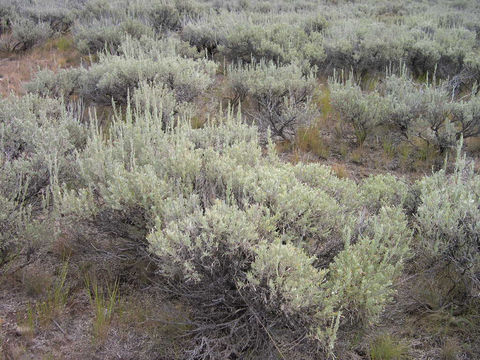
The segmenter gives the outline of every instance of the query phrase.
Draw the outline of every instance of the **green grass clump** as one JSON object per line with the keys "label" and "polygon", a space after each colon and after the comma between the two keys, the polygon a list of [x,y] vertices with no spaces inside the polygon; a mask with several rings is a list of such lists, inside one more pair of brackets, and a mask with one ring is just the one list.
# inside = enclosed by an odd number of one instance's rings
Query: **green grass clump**
{"label": "green grass clump", "polygon": [[389,335],[381,336],[374,340],[370,346],[369,355],[370,360],[405,360],[410,358],[408,355],[408,348],[406,345],[399,342],[396,339]]}
{"label": "green grass clump", "polygon": [[87,276],[85,279],[85,284],[91,305],[94,311],[93,328],[93,337],[96,342],[103,342],[108,334],[115,310],[118,302],[119,294],[119,282],[116,280],[112,286],[107,286],[106,289],[102,289],[98,284],[97,280],[92,280]]}

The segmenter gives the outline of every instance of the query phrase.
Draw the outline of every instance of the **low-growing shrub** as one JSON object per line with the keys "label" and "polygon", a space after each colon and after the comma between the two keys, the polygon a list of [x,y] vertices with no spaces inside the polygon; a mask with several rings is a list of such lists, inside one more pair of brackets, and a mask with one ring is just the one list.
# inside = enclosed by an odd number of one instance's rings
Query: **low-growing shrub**
{"label": "low-growing shrub", "polygon": [[458,125],[459,129],[457,133],[457,139],[461,134],[464,139],[471,137],[475,137],[480,135],[480,97],[477,93],[476,87],[471,92],[470,98],[466,101],[454,102],[451,105],[452,121]]}
{"label": "low-growing shrub", "polygon": [[74,26],[73,33],[77,48],[84,54],[94,54],[105,50],[112,54],[116,54],[120,46],[126,35],[138,39],[144,35],[152,35],[152,31],[146,24],[134,19],[127,19],[121,22],[116,21],[109,19],[104,19],[100,20],[94,20],[89,22],[79,23]]}
{"label": "low-growing shrub", "polygon": [[50,186],[56,181],[68,182],[73,176],[74,170],[73,151],[81,148],[86,138],[84,128],[60,101],[42,98],[34,95],[27,95],[21,98],[10,97],[0,100],[0,204],[0,267],[19,254],[31,254],[26,249],[38,244],[46,232],[47,218],[37,219],[38,213],[48,206],[51,199]]}
{"label": "low-growing shrub", "polygon": [[150,10],[149,14],[149,18],[152,25],[154,29],[158,32],[169,30],[178,30],[181,26],[181,16],[174,4],[166,3],[158,3],[154,8]]}
{"label": "low-growing shrub", "polygon": [[419,185],[421,190],[420,195],[421,203],[417,211],[416,219],[418,228],[418,242],[419,249],[427,261],[425,266],[436,268],[439,275],[443,272],[437,269],[446,269],[449,277],[453,280],[452,287],[449,295],[454,296],[459,294],[467,297],[478,296],[480,280],[479,276],[480,256],[478,245],[478,240],[480,232],[479,186],[480,182],[479,176],[474,173],[473,164],[467,163],[465,157],[460,155],[461,142],[457,151],[457,158],[454,171],[450,174],[444,169],[422,180]]}
{"label": "low-growing shrub", "polygon": [[334,107],[339,113],[342,120],[352,124],[358,143],[362,144],[370,133],[377,127],[382,127],[387,131],[391,132],[393,136],[398,135],[410,141],[419,139],[425,147],[435,149],[440,155],[454,147],[457,140],[462,136],[466,138],[480,134],[479,117],[480,110],[478,97],[475,86],[466,100],[454,101],[448,91],[447,83],[438,83],[435,78],[423,84],[416,83],[407,74],[404,66],[399,75],[387,74],[385,80],[372,92],[362,91],[361,87],[353,82],[352,76],[344,82],[331,78],[330,84],[332,103]]}
{"label": "low-growing shrub", "polygon": [[85,74],[86,70],[83,68],[78,68],[74,69],[61,69],[57,72],[47,69],[37,72],[34,79],[23,85],[24,89],[28,92],[38,94],[42,96],[68,97],[79,91],[82,85],[82,78]]}
{"label": "low-growing shrub", "polygon": [[75,190],[59,186],[55,189],[55,199],[62,214],[73,219],[98,222],[109,218],[108,229],[140,246],[148,246],[168,292],[173,291],[196,310],[191,315],[191,333],[194,346],[186,355],[195,358],[242,356],[248,352],[256,356],[277,351],[288,352],[288,344],[300,337],[316,351],[333,351],[338,328],[344,324],[343,314],[361,324],[374,323],[393,293],[393,284],[407,251],[410,235],[401,209],[381,208],[378,213],[362,210],[366,204],[351,181],[337,178],[330,169],[319,165],[283,164],[276,155],[271,143],[264,157],[255,127],[242,124],[241,117],[223,116],[199,129],[193,129],[188,119],[175,118],[176,128],[165,128],[161,115],[153,101],[147,110],[128,108],[125,116],[117,115],[106,138],[100,131],[92,131],[86,149],[77,156],[80,186]]}
{"label": "low-growing shrub", "polygon": [[18,255],[19,249],[23,245],[21,237],[22,233],[22,229],[26,222],[30,220],[28,214],[23,213],[21,205],[13,199],[10,199],[1,194],[0,195],[0,268],[9,263],[12,259]]}
{"label": "low-growing shrub", "polygon": [[133,103],[135,104],[135,108],[141,111],[160,112],[160,116],[162,120],[164,130],[175,125],[175,118],[178,117],[180,118],[189,117],[194,113],[194,109],[192,105],[186,102],[180,103],[177,100],[174,93],[164,85],[157,86],[146,83],[140,83],[139,87],[134,90],[133,97]]}
{"label": "low-growing shrub", "polygon": [[359,85],[356,84],[351,75],[343,84],[341,80],[333,78],[329,81],[331,94],[331,100],[334,108],[339,112],[341,119],[352,126],[357,140],[357,144],[361,146],[385,117],[387,110],[387,102],[378,92],[368,93],[363,93]]}
{"label": "low-growing shrub", "polygon": [[111,104],[112,100],[126,105],[129,94],[133,94],[134,90],[141,82],[146,82],[167,88],[172,91],[179,102],[191,101],[209,86],[213,81],[216,66],[213,62],[203,59],[196,60],[182,57],[176,54],[175,48],[165,52],[161,49],[156,49],[156,53],[135,53],[123,49],[121,55],[102,54],[98,63],[93,64],[87,69],[76,69],[62,70],[55,74],[48,70],[40,73],[27,87],[30,91],[35,91],[41,94],[64,95],[77,94],[86,100],[102,104]]}
{"label": "low-growing shrub", "polygon": [[64,33],[70,30],[75,20],[75,14],[73,10],[69,5],[68,2],[60,3],[55,0],[46,0],[41,2],[35,2],[24,10],[24,16],[26,16],[37,22],[43,22],[48,24],[53,33]]}
{"label": "low-growing shrub", "polygon": [[42,22],[36,22],[27,18],[20,17],[14,19],[11,24],[11,35],[3,39],[0,45],[5,51],[25,51],[46,40],[50,37],[52,33],[49,24]]}
{"label": "low-growing shrub", "polygon": [[9,31],[11,28],[12,22],[14,18],[15,11],[14,7],[10,4],[3,4],[1,5],[0,6],[0,35],[2,35]]}
{"label": "low-growing shrub", "polygon": [[82,147],[86,139],[85,128],[65,106],[60,100],[46,99],[36,95],[27,95],[21,98],[5,98],[0,103],[0,148],[4,158],[0,180],[4,191],[14,194],[18,184],[25,184],[24,195],[24,200],[31,200],[40,195],[51,183],[53,174],[63,181],[71,175],[73,163],[73,150]]}
{"label": "low-growing shrub", "polygon": [[448,107],[446,104],[448,101],[448,94],[440,88],[438,88],[433,85],[427,85],[423,90],[422,98],[425,103],[425,112],[415,126],[414,130],[417,136],[421,138],[427,142],[427,144],[433,144],[443,153],[448,149],[454,147],[456,142],[454,124],[449,121],[448,114]]}
{"label": "low-growing shrub", "polygon": [[181,39],[189,43],[190,45],[195,46],[198,51],[205,51],[209,54],[214,54],[218,51],[217,46],[218,48],[219,43],[222,43],[222,32],[216,28],[219,26],[214,23],[209,22],[207,17],[207,19],[200,19],[194,22],[190,22],[185,25],[180,35]]}
{"label": "low-growing shrub", "polygon": [[372,175],[365,179],[360,186],[360,193],[363,201],[371,212],[376,212],[384,206],[395,206],[402,207],[407,199],[408,195],[408,187],[406,183],[389,174],[384,175]]}
{"label": "low-growing shrub", "polygon": [[230,69],[229,76],[230,84],[234,96],[234,100],[243,101],[247,96],[251,97],[255,105],[255,111],[251,115],[261,129],[270,129],[273,135],[286,139],[294,136],[298,127],[309,125],[315,118],[318,113],[311,100],[316,86],[316,82],[313,73],[303,74],[301,68],[295,65],[278,66],[273,63],[262,62],[245,66],[239,65]]}
{"label": "low-growing shrub", "polygon": [[387,76],[384,87],[385,89],[385,93],[389,101],[388,120],[399,133],[407,139],[412,135],[411,133],[412,127],[425,111],[425,103],[419,93],[417,85],[403,73],[402,76]]}
{"label": "low-growing shrub", "polygon": [[385,305],[391,298],[394,293],[393,282],[400,274],[403,261],[408,255],[411,233],[405,216],[400,208],[382,207],[377,215],[367,220],[357,236],[358,240],[354,244],[348,237],[344,250],[337,255],[330,267],[330,273],[331,279],[327,286],[329,291],[336,294],[338,305],[344,316],[367,325],[373,323],[382,312]]}
{"label": "low-growing shrub", "polygon": [[387,116],[384,123],[390,121],[401,134],[408,139],[415,137],[419,138],[426,142],[428,146],[432,145],[442,153],[454,146],[456,139],[461,135],[461,130],[457,133],[456,126],[457,119],[452,119],[450,100],[449,95],[445,87],[441,84],[436,84],[435,77],[432,83],[427,82],[426,84],[420,85],[415,84],[407,75],[403,74],[400,78],[393,75],[387,77],[385,89],[389,105]]}

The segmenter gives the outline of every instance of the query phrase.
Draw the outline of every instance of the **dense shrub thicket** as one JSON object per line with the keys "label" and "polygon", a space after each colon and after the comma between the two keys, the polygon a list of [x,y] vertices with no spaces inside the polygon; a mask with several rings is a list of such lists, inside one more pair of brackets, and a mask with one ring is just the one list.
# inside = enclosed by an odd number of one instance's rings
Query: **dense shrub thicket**
{"label": "dense shrub thicket", "polygon": [[[8,265],[15,256],[32,254],[31,247],[43,244],[59,227],[88,228],[128,246],[156,265],[153,285],[189,308],[184,329],[192,346],[182,352],[184,359],[287,358],[333,358],[345,332],[361,334],[365,328],[376,323],[393,298],[407,258],[417,263],[423,274],[444,274],[452,283],[446,308],[453,302],[466,304],[479,297],[480,180],[472,165],[461,153],[463,139],[480,135],[480,98],[474,80],[479,78],[479,7],[471,2],[443,2],[427,7],[427,2],[329,1],[213,1],[133,1],[121,0],[49,1],[50,8],[37,1],[9,0],[0,4],[0,36],[5,51],[25,51],[52,36],[68,33],[83,54],[91,54],[89,65],[56,71],[42,70],[25,87],[27,95],[0,100],[0,268]],[[316,120],[323,115],[322,121],[344,121],[352,127],[359,146],[383,132],[401,142],[423,141],[445,155],[458,143],[456,167],[443,169],[412,184],[391,174],[373,175],[358,181],[342,177],[326,165],[282,162],[271,136],[287,144],[301,128],[320,126]],[[226,109],[211,111],[212,98],[231,101]],[[318,76],[331,75],[325,93],[321,93]],[[96,104],[100,111],[111,106],[111,119],[97,117]],[[430,276],[433,285],[445,280]],[[327,115],[326,102],[336,111]],[[401,59],[398,72],[392,70]]]}
{"label": "dense shrub thicket", "polygon": [[259,64],[253,64],[245,66],[239,65],[231,68],[228,75],[230,82],[230,86],[234,96],[233,102],[244,102],[248,95],[253,100],[255,109],[251,116],[262,129],[270,129],[273,135],[286,139],[294,136],[298,127],[308,125],[313,122],[318,112],[312,103],[312,99],[316,86],[314,74],[309,69],[307,74],[303,73],[301,68],[295,65],[278,66],[273,63],[260,62]]}
{"label": "dense shrub thicket", "polygon": [[272,1],[146,1],[141,3],[124,0],[107,1],[103,0],[73,1],[48,0],[48,4],[38,1],[25,2],[16,0],[6,0],[0,7],[0,27],[3,33],[12,29],[13,45],[19,50],[31,47],[49,33],[72,31],[78,48],[85,53],[94,54],[105,49],[115,54],[125,33],[137,38],[146,35],[162,36],[167,32],[178,32],[181,38],[200,50],[223,56],[231,60],[249,62],[252,58],[270,60],[284,64],[301,63],[319,67],[323,73],[331,74],[334,69],[344,69],[364,75],[374,72],[383,72],[385,67],[402,60],[416,77],[436,71],[438,78],[452,78],[461,85],[479,78],[479,11],[477,3],[469,3],[457,9],[453,3],[443,2],[433,5],[427,2],[402,3],[397,6],[371,0],[352,2]]}
{"label": "dense shrub thicket", "polygon": [[435,80],[421,84],[414,82],[411,77],[403,73],[399,75],[387,75],[383,82],[378,85],[374,91],[363,91],[351,75],[345,80],[335,76],[330,81],[330,86],[332,102],[342,119],[353,126],[358,143],[362,144],[368,136],[373,134],[376,127],[386,127],[405,139],[419,138],[426,142],[438,148],[442,153],[447,149],[454,147],[458,139],[480,135],[480,99],[476,86],[459,101],[453,101],[454,97],[449,93],[448,83],[439,83]]}
{"label": "dense shrub thicket", "polygon": [[30,1],[8,0],[0,3],[0,34],[5,34],[0,41],[0,50],[5,51],[25,51],[57,34],[62,34],[68,31],[72,26],[76,17],[74,9],[79,5],[74,1],[59,1],[55,0],[37,1]]}
{"label": "dense shrub thicket", "polygon": [[37,240],[42,237],[42,222],[35,216],[50,203],[51,195],[50,187],[55,179],[72,184],[72,174],[75,170],[74,151],[83,147],[86,140],[86,129],[78,120],[78,106],[66,106],[60,100],[47,99],[32,94],[21,98],[10,97],[0,100],[0,203],[0,226],[1,230],[0,245],[0,261],[2,265],[10,258],[17,255]]}
{"label": "dense shrub thicket", "polygon": [[[62,101],[31,95],[3,100],[1,105],[2,185],[0,224],[2,228],[1,259],[3,264],[38,238],[52,216],[57,213],[70,221],[94,223],[109,218],[109,227],[126,229],[121,235],[150,251],[166,289],[178,295],[196,310],[191,315],[192,340],[191,358],[225,357],[234,354],[299,351],[306,346],[309,351],[334,351],[337,332],[345,326],[364,326],[375,322],[392,296],[405,259],[412,256],[412,246],[428,267],[444,267],[457,276],[467,297],[475,297],[478,289],[478,177],[461,157],[453,174],[442,171],[415,184],[420,196],[413,210],[408,208],[415,192],[404,182],[391,175],[372,176],[358,184],[350,180],[337,178],[329,168],[318,164],[288,164],[279,160],[271,143],[266,154],[259,144],[257,128],[243,123],[241,117],[220,114],[199,130],[191,127],[187,112],[179,109],[173,92],[160,85],[141,83],[125,113],[116,115],[107,135],[103,133],[94,117],[89,125],[79,121],[81,108],[65,105]],[[35,213],[48,209],[53,200],[56,211],[37,220]],[[417,230],[417,241],[411,245],[412,223]],[[288,344],[302,338],[293,351]]]}
{"label": "dense shrub thicket", "polygon": [[[136,225],[148,230],[147,245],[158,261],[159,273],[176,293],[180,293],[197,311],[192,316],[196,345],[192,353],[205,357],[224,357],[249,351],[263,351],[272,346],[269,336],[273,333],[281,347],[299,336],[324,349],[333,349],[336,329],[348,319],[359,324],[371,323],[378,317],[393,291],[392,285],[407,254],[411,234],[398,199],[407,195],[391,193],[407,191],[393,176],[388,180],[395,190],[385,186],[383,178],[372,178],[358,191],[356,183],[338,179],[325,167],[282,164],[271,147],[267,156],[262,155],[256,128],[241,124],[241,119],[231,115],[211,122],[201,129],[192,129],[188,122],[180,122],[175,129],[164,131],[162,111],[140,111],[128,110],[126,121],[116,120],[106,143],[101,132],[92,131],[84,151],[77,158],[80,188],[73,191],[60,186],[55,192],[61,212],[92,220],[106,212],[116,214],[110,221],[123,221],[123,214],[137,213],[142,221]],[[339,183],[348,194],[350,202],[341,202],[334,196],[342,197],[334,186]]]}
{"label": "dense shrub thicket", "polygon": [[[112,224],[135,220],[134,224],[148,233],[145,243],[157,260],[159,275],[165,279],[167,287],[179,294],[197,310],[192,316],[196,344],[191,353],[203,356],[226,356],[233,353],[273,351],[271,337],[279,349],[299,336],[312,346],[333,351],[337,329],[352,322],[360,326],[374,322],[393,293],[393,284],[409,251],[411,232],[404,209],[410,195],[408,186],[391,175],[372,176],[358,185],[349,180],[339,179],[324,165],[284,164],[277,157],[272,147],[263,156],[256,128],[242,124],[241,119],[231,115],[213,120],[202,129],[194,129],[184,120],[177,118],[177,127],[166,127],[162,109],[148,99],[152,90],[167,104],[175,100],[165,88],[144,84],[135,101],[151,104],[144,110],[139,106],[129,107],[124,122],[120,117],[114,120],[107,142],[93,121],[86,143],[83,127],[68,111],[59,113],[59,121],[32,138],[23,146],[36,148],[22,165],[23,172],[38,157],[47,156],[39,151],[50,130],[55,138],[72,139],[58,145],[58,153],[48,151],[48,158],[36,166],[49,172],[36,171],[45,181],[35,189],[46,196],[51,184],[57,209],[63,214],[79,221],[94,221],[107,213]],[[477,280],[474,269],[464,269],[478,262],[465,257],[475,256],[474,248],[463,249],[464,239],[474,242],[478,232],[475,219],[477,178],[460,163],[452,180],[460,189],[445,185],[450,183],[443,171],[421,182],[421,202],[415,219],[419,230],[419,245],[428,257],[455,264],[473,290]],[[6,184],[15,164],[13,128],[4,126],[2,134],[5,157],[2,180]],[[17,199],[4,198],[3,227],[15,235],[16,224],[12,219],[23,219],[13,210]],[[60,103],[33,96],[23,100],[41,107],[27,113],[49,111],[50,122],[58,111]],[[460,237],[456,248],[439,244],[449,238],[444,231],[452,231],[451,221],[465,228],[453,230]],[[456,212],[445,216],[431,216],[440,208]],[[470,211],[456,201],[475,206]],[[21,131],[29,130],[24,116]],[[132,232],[130,236],[137,241],[137,230]],[[32,130],[39,132],[35,121]],[[36,180],[32,173],[26,178]],[[66,132],[57,131],[67,126]]]}
{"label": "dense shrub thicket", "polygon": [[153,41],[154,45],[149,43],[150,48],[143,48],[134,42],[132,38],[127,38],[121,49],[121,54],[113,55],[107,53],[99,54],[99,61],[86,68],[78,68],[62,70],[57,73],[47,70],[38,73],[37,78],[25,86],[28,91],[46,95],[63,96],[78,95],[86,100],[100,104],[111,104],[112,100],[126,105],[129,94],[143,82],[160,84],[173,91],[177,100],[181,102],[187,102],[192,100],[201,93],[206,90],[213,80],[217,65],[213,62],[205,59],[195,59],[183,57],[178,53],[174,45],[167,41],[167,45]]}
{"label": "dense shrub thicket", "polygon": [[458,150],[456,164],[452,174],[448,174],[444,169],[420,181],[421,204],[418,209],[416,218],[420,240],[420,247],[419,252],[435,271],[436,276],[449,278],[451,282],[449,292],[444,300],[448,301],[456,297],[456,301],[466,301],[478,297],[480,289],[480,250],[479,246],[480,220],[480,180],[479,175],[474,173],[473,163],[467,161]]}

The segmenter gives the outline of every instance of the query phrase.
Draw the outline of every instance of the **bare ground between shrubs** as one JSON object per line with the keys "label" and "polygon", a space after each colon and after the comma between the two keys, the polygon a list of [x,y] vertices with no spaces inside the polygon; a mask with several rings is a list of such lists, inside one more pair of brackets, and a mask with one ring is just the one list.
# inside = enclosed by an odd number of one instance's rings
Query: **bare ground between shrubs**
{"label": "bare ground between shrubs", "polygon": [[[39,306],[45,298],[49,287],[41,284],[53,286],[56,280],[55,271],[63,265],[57,254],[49,253],[41,255],[32,263],[9,275],[2,274],[0,286],[0,360],[53,359],[155,359],[162,360],[181,359],[183,353],[188,346],[188,341],[183,332],[189,311],[182,304],[166,298],[155,290],[155,286],[146,285],[143,289],[125,284],[121,286],[111,320],[99,334],[96,330],[98,319],[95,307],[89,300],[83,277],[74,264],[79,260],[72,257],[66,284],[69,288],[65,306],[59,309],[46,321],[42,319],[42,310]],[[347,329],[340,333],[339,358],[346,360],[373,359],[372,351],[398,351],[399,356],[390,359],[415,359],[422,360],[445,359],[478,359],[480,348],[476,339],[480,334],[478,309],[471,309],[470,314],[454,314],[442,308],[425,308],[425,297],[429,296],[428,291],[422,284],[418,276],[405,275],[399,282],[395,302],[388,306],[380,322],[375,326],[349,333]],[[104,259],[113,267],[121,264],[111,263],[111,259]],[[97,268],[98,275],[103,269]]]}
{"label": "bare ground between shrubs", "polygon": [[11,93],[19,95],[25,93],[21,83],[31,80],[39,69],[43,69],[47,68],[53,70],[79,65],[81,58],[76,50],[68,46],[66,49],[58,46],[59,40],[51,40],[46,44],[40,47],[36,47],[24,53],[17,54],[7,53],[0,53],[0,96],[7,96]]}
{"label": "bare ground between shrubs", "polygon": [[[185,339],[181,337],[182,331],[178,324],[185,316],[186,310],[181,304],[171,300],[167,300],[152,287],[147,285],[142,289],[124,284],[119,288],[111,308],[112,312],[110,317],[102,318],[102,313],[110,310],[110,305],[97,303],[95,298],[90,298],[85,281],[85,269],[79,267],[92,265],[84,258],[71,258],[67,267],[67,277],[64,290],[66,297],[64,304],[56,304],[49,294],[57,291],[58,270],[67,262],[61,260],[57,254],[49,252],[36,256],[36,260],[23,267],[26,263],[21,260],[13,262],[10,274],[0,274],[0,360],[51,359],[172,359],[179,358]],[[106,265],[87,270],[93,277],[101,289],[97,296],[105,301],[111,284],[102,274],[108,271]],[[106,257],[104,261],[113,267],[123,264],[114,264]],[[99,254],[82,254],[94,257]]]}

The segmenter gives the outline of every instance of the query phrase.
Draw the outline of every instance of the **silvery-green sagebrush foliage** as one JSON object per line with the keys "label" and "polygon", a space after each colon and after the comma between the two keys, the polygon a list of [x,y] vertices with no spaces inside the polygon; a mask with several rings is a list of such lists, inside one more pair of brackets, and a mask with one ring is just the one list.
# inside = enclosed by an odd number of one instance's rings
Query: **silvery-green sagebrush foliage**
{"label": "silvery-green sagebrush foliage", "polygon": [[4,34],[10,30],[11,28],[13,18],[14,20],[15,14],[15,10],[13,5],[5,3],[6,4],[0,4],[0,34]]}
{"label": "silvery-green sagebrush foliage", "polygon": [[76,25],[74,29],[74,35],[77,47],[83,54],[94,54],[105,50],[112,54],[117,54],[118,49],[126,35],[138,39],[143,36],[153,36],[153,31],[149,26],[138,20],[134,19],[128,19],[121,21],[110,19],[104,19],[98,20],[94,19],[89,22],[83,22]]}
{"label": "silvery-green sagebrush foliage", "polygon": [[0,33],[10,34],[2,39],[1,44],[2,50],[9,51],[25,51],[55,35],[67,32],[72,26],[76,17],[75,7],[75,2],[68,0],[64,1],[54,0],[47,0],[43,1],[35,0],[30,1],[8,0],[4,0],[0,6]]}
{"label": "silvery-green sagebrush foliage", "polygon": [[36,0],[31,2],[23,2],[22,6],[27,5],[26,7],[21,9],[20,11],[23,17],[28,17],[35,21],[48,23],[53,33],[64,33],[71,29],[77,15],[75,9],[79,6],[78,2],[71,0],[64,1],[52,0]]}
{"label": "silvery-green sagebrush foliage", "polygon": [[293,136],[299,126],[310,124],[318,114],[311,101],[316,85],[314,74],[310,69],[306,75],[298,65],[292,65],[278,66],[271,62],[267,63],[262,61],[257,64],[232,66],[228,75],[231,89],[234,95],[234,102],[238,101],[242,102],[248,96],[252,99],[255,107],[254,111],[251,115],[261,129],[271,129],[272,135],[284,138],[288,138]]}
{"label": "silvery-green sagebrush foliage", "polygon": [[333,78],[329,82],[331,93],[331,99],[333,107],[338,111],[342,119],[348,123],[353,127],[358,144],[362,145],[365,141],[372,133],[377,126],[385,119],[387,111],[387,102],[378,92],[366,93],[362,91],[359,85],[355,83],[351,76],[345,81]]}
{"label": "silvery-green sagebrush foliage", "polygon": [[392,289],[393,281],[400,272],[402,267],[401,263],[408,251],[408,245],[406,241],[411,235],[407,220],[400,208],[382,207],[377,215],[372,217],[366,221],[365,230],[359,234],[358,239],[354,245],[347,241],[345,248],[337,257],[330,267],[331,280],[327,288],[338,297],[338,306],[344,310],[344,316],[370,323],[374,322],[381,313],[384,306],[390,300],[393,293]]}
{"label": "silvery-green sagebrush foliage", "polygon": [[[393,293],[393,284],[407,252],[410,235],[402,211],[396,207],[400,195],[378,196],[378,207],[370,208],[353,182],[336,178],[328,168],[318,165],[293,165],[281,163],[270,144],[266,156],[259,144],[257,128],[243,124],[240,118],[229,114],[210,121],[202,129],[192,129],[188,120],[175,119],[177,126],[166,130],[161,109],[155,109],[156,103],[150,102],[150,109],[132,106],[127,109],[126,120],[115,119],[108,135],[93,127],[86,146],[76,159],[78,190],[70,190],[59,183],[55,191],[55,199],[61,213],[77,219],[99,220],[108,218],[109,229],[127,229],[120,235],[146,245],[157,261],[158,271],[169,290],[178,294],[195,308],[191,325],[194,346],[190,358],[225,358],[233,354],[259,356],[272,351],[276,347],[286,352],[294,339],[303,339],[300,344],[310,343],[312,349],[333,351],[337,329],[347,321],[365,324],[374,322]],[[370,180],[373,193],[383,193],[384,184]],[[169,104],[169,95],[160,88],[157,94]],[[139,92],[136,100],[147,102],[150,95]],[[148,234],[145,239],[137,236],[139,232]]]}
{"label": "silvery-green sagebrush foliage", "polygon": [[63,97],[68,97],[76,93],[80,90],[81,92],[82,79],[85,77],[86,69],[79,67],[81,68],[61,69],[56,72],[46,69],[37,72],[33,80],[23,85],[26,91],[30,93],[34,93],[42,96]]}
{"label": "silvery-green sagebrush foliage", "polygon": [[478,97],[475,86],[466,100],[454,101],[448,91],[445,83],[435,84],[435,79],[433,83],[417,84],[405,74],[399,76],[391,75],[386,78],[384,89],[389,106],[385,123],[390,122],[399,133],[406,138],[418,137],[444,151],[446,149],[454,147],[456,142],[461,136],[465,138],[479,135],[480,130],[480,110]]}
{"label": "silvery-green sagebrush foliage", "polygon": [[427,143],[435,146],[442,152],[454,146],[457,138],[463,133],[456,123],[451,121],[451,98],[444,84],[436,84],[435,77],[432,83],[428,82],[424,84],[416,84],[404,71],[400,76],[390,75],[386,77],[385,86],[385,96],[388,101],[388,110],[385,114],[385,119],[381,120],[383,124],[392,124],[397,131],[403,136],[408,139],[415,137],[421,138]]}
{"label": "silvery-green sagebrush foliage", "polygon": [[383,82],[372,92],[364,91],[352,80],[352,76],[344,82],[339,81],[334,78],[329,81],[333,107],[338,111],[342,119],[352,125],[359,143],[363,142],[369,134],[373,132],[376,127],[383,127],[396,134],[407,139],[419,138],[428,144],[434,146],[442,153],[455,146],[456,141],[462,136],[466,138],[476,136],[480,133],[480,114],[479,97],[476,93],[476,86],[465,100],[454,101],[448,91],[445,83],[438,84],[434,81],[421,84],[416,83],[403,70],[400,75],[387,74]]}
{"label": "silvery-green sagebrush foliage", "polygon": [[[186,21],[180,36],[199,49],[206,49],[211,53],[217,52],[231,60],[242,60],[248,62],[251,58],[271,60],[281,63],[304,62],[317,66],[329,76],[335,69],[354,70],[357,74],[381,73],[391,64],[402,60],[411,72],[417,76],[435,72],[439,78],[447,78],[462,74],[457,80],[468,83],[479,77],[476,59],[478,55],[477,36],[478,21],[473,14],[478,14],[478,8],[454,14],[448,18],[444,15],[450,11],[445,3],[430,5],[411,3],[401,3],[395,6],[381,2],[350,3],[346,2],[319,3],[302,6],[297,2],[290,4],[283,2],[265,4],[259,2],[251,3],[245,2],[244,6],[222,2],[216,12],[207,12],[192,21]],[[311,14],[323,14],[316,17]]]}
{"label": "silvery-green sagebrush foliage", "polygon": [[310,30],[308,34],[301,26],[291,26],[283,24],[267,24],[257,25],[246,22],[239,25],[227,28],[224,42],[220,48],[221,53],[233,60],[250,61],[252,57],[258,59],[264,59],[286,64],[296,62],[305,59],[310,65],[321,65],[325,58],[325,54],[322,45],[322,38],[321,34]]}
{"label": "silvery-green sagebrush foliage", "polygon": [[42,236],[41,222],[34,216],[50,198],[50,187],[56,179],[63,182],[72,180],[75,168],[74,151],[84,145],[86,138],[86,132],[83,125],[77,119],[74,107],[67,108],[58,100],[47,99],[34,95],[26,95],[21,98],[11,97],[0,100],[0,204],[0,264],[2,265],[12,257],[22,252],[22,248],[37,240],[48,240],[36,238]]}
{"label": "silvery-green sagebrush foliage", "polygon": [[[175,42],[165,41],[151,43],[144,39],[142,43],[150,46],[144,49],[131,38],[127,38],[121,46],[121,53],[117,55],[106,54],[99,54],[99,61],[86,68],[62,70],[55,74],[48,70],[41,71],[32,82],[26,85],[28,91],[54,96],[76,94],[86,100],[101,104],[111,104],[112,99],[116,102],[125,104],[129,94],[142,83],[146,82],[162,86],[172,91],[179,102],[187,102],[192,100],[212,84],[217,65],[213,62],[205,59],[196,59],[186,58],[177,53]],[[189,50],[178,46],[179,51],[187,51]]]}
{"label": "silvery-green sagebrush foliage", "polygon": [[28,217],[22,218],[23,213],[21,207],[13,200],[6,197],[0,193],[0,268],[6,264],[17,255],[18,249],[18,243],[22,241],[20,233],[25,224],[24,225],[24,220],[30,220]]}
{"label": "silvery-green sagebrush foliage", "polygon": [[13,19],[10,26],[11,28],[11,36],[1,39],[0,44],[1,50],[6,51],[24,51],[30,49],[35,45],[49,38],[52,34],[51,30],[48,24],[44,22],[39,22],[26,18],[21,17]]}
{"label": "silvery-green sagebrush foliage", "polygon": [[453,282],[451,288],[469,297],[478,297],[480,289],[480,250],[479,246],[480,230],[480,176],[474,173],[473,164],[467,162],[460,152],[461,146],[459,144],[455,168],[452,174],[448,174],[444,169],[422,180],[419,184],[421,191],[421,204],[418,209],[416,217],[418,229],[418,246],[421,254],[425,257],[427,266],[431,266],[439,272],[443,268],[450,272],[448,276]]}
{"label": "silvery-green sagebrush foliage", "polygon": [[138,38],[143,35],[165,36],[174,33],[197,48],[198,52],[218,53],[230,60],[249,62],[252,58],[270,60],[283,64],[299,63],[317,66],[328,76],[336,69],[352,70],[361,75],[381,72],[392,63],[403,61],[415,76],[436,72],[439,78],[450,78],[459,85],[472,83],[480,78],[480,69],[478,59],[478,7],[471,3],[463,9],[452,9],[453,5],[443,0],[435,4],[420,2],[401,2],[395,5],[372,1],[351,2],[339,1],[316,2],[310,1],[183,1],[167,1],[89,0],[83,1],[63,0],[33,1],[5,0],[0,6],[0,27],[3,33],[11,29],[13,21],[24,25],[17,27],[18,33],[29,34],[28,39],[38,39],[44,25],[52,33],[67,32],[71,27],[75,43],[82,52],[93,54],[106,49],[115,54],[124,34]]}
{"label": "silvery-green sagebrush foliage", "polygon": [[164,85],[153,85],[146,82],[140,84],[133,92],[132,101],[135,107],[140,110],[153,112],[160,112],[163,125],[163,128],[166,129],[175,125],[175,118],[182,118],[191,116],[195,112],[195,108],[193,104],[188,102],[178,102],[174,92],[173,92]]}
{"label": "silvery-green sagebrush foliage", "polygon": [[391,174],[383,174],[381,175],[371,175],[360,184],[359,190],[362,201],[371,211],[376,212],[382,208],[390,204],[394,204],[399,207],[404,206],[408,196],[408,186],[405,182],[401,181]]}
{"label": "silvery-green sagebrush foliage", "polygon": [[202,7],[199,3],[191,1],[181,0],[177,0],[175,1],[165,1],[161,2],[155,1],[150,1],[142,2],[141,6],[142,8],[142,12],[145,12],[148,18],[149,24],[159,33],[171,30],[178,30],[182,29],[184,22],[197,18],[200,14]]}
{"label": "silvery-green sagebrush foliage", "polygon": [[478,88],[474,87],[468,100],[462,100],[458,102],[452,102],[450,110],[452,114],[452,121],[458,125],[458,132],[465,138],[472,137],[480,135],[480,93],[479,95],[477,89]]}
{"label": "silvery-green sagebrush foliage", "polygon": [[121,0],[112,2],[96,1],[90,1],[78,12],[78,16],[72,31],[78,47],[83,53],[92,54],[107,49],[111,54],[116,54],[125,34],[137,39],[144,35],[151,36],[169,31],[178,31],[182,28],[184,21],[198,17],[201,10],[197,4],[189,1],[149,1],[135,2]]}

